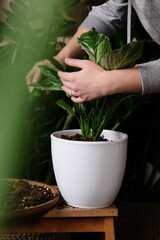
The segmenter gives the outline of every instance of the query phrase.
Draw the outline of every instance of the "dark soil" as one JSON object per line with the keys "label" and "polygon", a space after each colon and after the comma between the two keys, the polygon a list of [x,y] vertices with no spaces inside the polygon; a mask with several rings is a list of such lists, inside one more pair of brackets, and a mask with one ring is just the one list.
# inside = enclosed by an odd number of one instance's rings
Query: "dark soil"
{"label": "dark soil", "polygon": [[75,141],[87,141],[91,142],[95,141],[93,142],[98,141],[109,141],[109,140],[104,138],[104,136],[101,136],[99,137],[95,140],[92,139],[94,138],[85,137],[84,139],[81,134],[76,134],[72,136],[64,135],[62,135],[60,136],[62,140],[63,139]]}
{"label": "dark soil", "polygon": [[22,209],[42,204],[54,199],[54,197],[57,195],[53,194],[52,194],[51,190],[47,187],[42,185],[43,186],[32,185],[28,182],[24,180],[13,181],[5,180],[0,180],[0,212],[5,212],[13,210]]}

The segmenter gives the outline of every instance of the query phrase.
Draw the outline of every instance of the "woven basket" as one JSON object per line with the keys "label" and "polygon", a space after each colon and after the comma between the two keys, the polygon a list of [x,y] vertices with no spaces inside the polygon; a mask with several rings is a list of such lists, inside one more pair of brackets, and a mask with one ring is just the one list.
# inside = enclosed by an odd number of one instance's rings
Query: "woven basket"
{"label": "woven basket", "polygon": [[124,202],[126,203],[116,203],[117,207],[118,207],[119,215],[115,220],[115,228],[116,240],[160,240],[160,203],[130,203]]}

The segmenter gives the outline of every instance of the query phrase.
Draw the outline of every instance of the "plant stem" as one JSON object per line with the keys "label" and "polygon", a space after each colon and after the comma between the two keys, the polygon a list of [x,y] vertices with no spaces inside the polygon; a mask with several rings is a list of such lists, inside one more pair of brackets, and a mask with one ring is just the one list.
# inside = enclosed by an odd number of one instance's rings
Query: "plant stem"
{"label": "plant stem", "polygon": [[68,114],[68,115],[64,124],[63,129],[64,130],[69,129],[73,119],[74,115],[72,114]]}

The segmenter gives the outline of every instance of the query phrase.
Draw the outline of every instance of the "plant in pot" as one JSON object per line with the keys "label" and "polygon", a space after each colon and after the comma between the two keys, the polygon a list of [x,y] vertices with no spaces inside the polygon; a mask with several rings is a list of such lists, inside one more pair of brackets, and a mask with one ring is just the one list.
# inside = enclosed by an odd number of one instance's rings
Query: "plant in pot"
{"label": "plant in pot", "polygon": [[[66,110],[69,114],[69,118],[75,117],[78,121],[80,129],[76,130],[75,129],[56,132],[51,135],[51,139],[52,157],[55,176],[59,189],[63,197],[69,205],[84,208],[99,208],[111,205],[118,193],[122,182],[125,169],[127,152],[127,142],[128,136],[124,133],[116,131],[104,129],[110,121],[113,114],[121,103],[129,99],[132,95],[119,95],[104,97],[96,100],[78,104],[74,103],[70,100],[70,96],[64,93],[64,98],[57,101],[58,105]],[[90,60],[98,64],[107,70],[126,68],[134,65],[136,60],[141,57],[143,48],[143,41],[128,44],[119,49],[113,50],[109,38],[102,34],[98,34],[94,28],[88,32],[81,35],[78,42],[88,55]],[[57,70],[46,66],[40,66],[41,71],[45,77],[38,83],[31,84],[37,89],[56,91],[61,91],[62,83],[57,73]],[[62,66],[57,61],[53,60],[56,68],[63,70]]]}

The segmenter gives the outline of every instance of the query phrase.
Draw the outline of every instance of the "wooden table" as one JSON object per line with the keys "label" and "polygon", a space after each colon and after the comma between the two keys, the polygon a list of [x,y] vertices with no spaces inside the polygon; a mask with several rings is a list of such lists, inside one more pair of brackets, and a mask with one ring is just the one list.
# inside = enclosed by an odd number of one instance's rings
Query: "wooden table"
{"label": "wooden table", "polygon": [[103,232],[106,234],[103,234],[105,240],[115,240],[114,225],[114,217],[118,216],[118,210],[115,205],[106,208],[96,209],[83,209],[71,207],[63,203],[62,206],[57,205],[46,213],[38,217],[38,216],[23,220],[13,220],[7,223],[0,232],[7,233],[64,233],[71,232],[69,233],[80,232]]}

